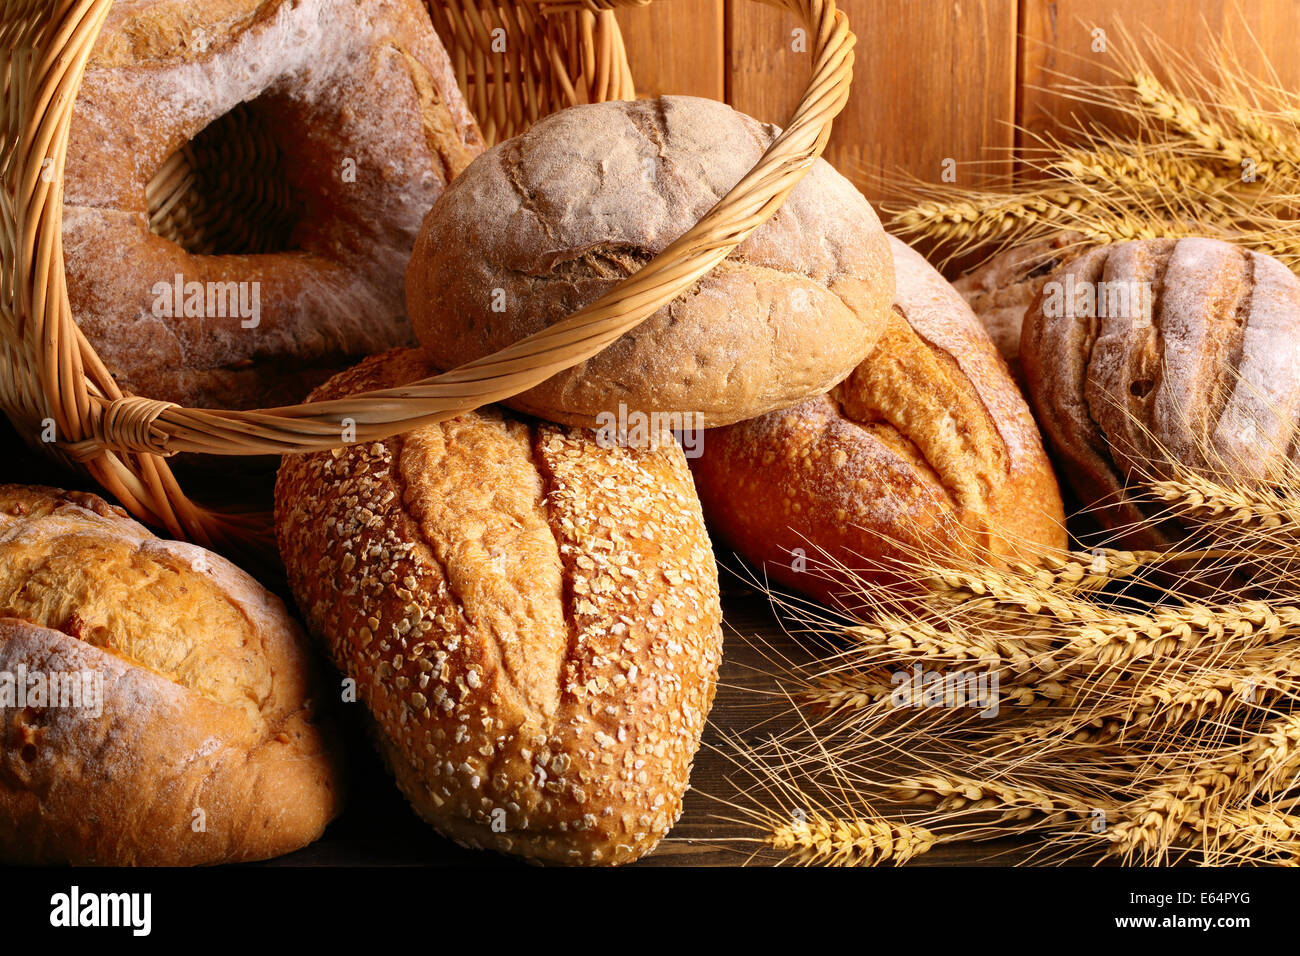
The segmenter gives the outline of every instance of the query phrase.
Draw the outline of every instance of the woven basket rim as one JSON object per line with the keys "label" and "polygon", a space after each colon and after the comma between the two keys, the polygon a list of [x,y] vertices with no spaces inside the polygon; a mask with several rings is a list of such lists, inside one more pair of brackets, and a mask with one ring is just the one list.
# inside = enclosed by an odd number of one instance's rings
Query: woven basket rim
{"label": "woven basket rim", "polygon": [[[824,150],[833,121],[848,99],[855,39],[834,0],[757,0],[798,15],[810,33],[812,75],[789,121],[752,169],[697,223],[639,270],[587,307],[492,355],[408,385],[330,401],[254,410],[194,409],[121,392],[72,317],[61,255],[62,176],[74,103],[94,43],[113,0],[28,0],[9,7],[0,28],[10,52],[0,65],[9,71],[9,89],[0,120],[0,170],[14,187],[0,207],[6,254],[0,258],[0,309],[7,313],[0,334],[8,359],[0,376],[0,399],[14,422],[43,415],[58,423],[59,454],[77,462],[139,518],[204,545],[266,546],[265,531],[247,518],[209,510],[185,497],[164,458],[180,452],[232,455],[304,453],[375,441],[510,397],[592,357],[690,287],[771,216]],[[521,3],[427,0],[431,8],[460,23],[456,37],[443,37],[464,88],[470,54],[462,45],[489,23],[515,23],[551,33],[550,57],[556,59],[557,18],[565,18],[579,49],[569,51],[596,98],[621,98],[633,90],[614,10],[622,6],[643,6],[651,0],[525,0]],[[533,111],[580,100],[571,78],[559,83],[561,103],[543,105],[522,81],[516,102]],[[353,422],[353,441],[343,441],[342,420]]]}

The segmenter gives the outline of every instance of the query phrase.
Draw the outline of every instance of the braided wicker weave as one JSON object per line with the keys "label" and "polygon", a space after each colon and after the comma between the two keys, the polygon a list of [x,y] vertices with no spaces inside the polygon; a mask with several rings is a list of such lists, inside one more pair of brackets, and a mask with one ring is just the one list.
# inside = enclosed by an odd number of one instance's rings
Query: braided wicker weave
{"label": "braided wicker weave", "polygon": [[[754,168],[704,218],[633,276],[582,310],[501,352],[408,386],[321,403],[252,411],[193,409],[122,393],[75,323],[68,300],[62,250],[62,176],[76,92],[111,0],[5,0],[0,23],[0,403],[20,432],[52,434],[49,452],[84,469],[137,517],[176,536],[227,551],[255,551],[271,542],[266,514],[218,512],[186,497],[165,459],[179,452],[239,455],[300,453],[339,447],[345,435],[358,442],[373,441],[519,393],[599,352],[692,285],[773,214],[825,147],[833,119],[844,106],[851,76],[854,38],[833,0],[763,0],[801,17],[812,41],[812,77],[785,129]],[[489,143],[513,135],[547,113],[576,103],[633,97],[634,91],[613,9],[649,0],[496,0],[428,0],[432,17]],[[160,169],[150,192],[155,229],[194,250],[218,249],[227,241],[252,242],[246,233],[232,239],[230,229],[275,229],[275,189],[223,188],[222,195],[252,197],[258,216],[205,207],[195,186],[209,170],[230,165],[201,156],[197,141]],[[278,161],[249,128],[239,164],[246,169]],[[243,122],[236,112],[220,122]]]}

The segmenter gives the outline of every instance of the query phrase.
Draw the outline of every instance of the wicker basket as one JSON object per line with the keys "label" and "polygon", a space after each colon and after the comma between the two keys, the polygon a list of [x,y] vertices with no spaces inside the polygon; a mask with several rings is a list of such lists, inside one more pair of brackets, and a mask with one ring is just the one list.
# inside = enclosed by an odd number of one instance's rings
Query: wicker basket
{"label": "wicker basket", "polygon": [[[7,0],[0,18],[0,79],[0,403],[19,431],[32,436],[53,423],[50,453],[81,468],[140,519],[178,537],[229,552],[265,553],[272,539],[267,512],[237,514],[205,507],[185,495],[165,459],[180,452],[232,455],[284,454],[324,450],[343,445],[344,419],[351,421],[356,442],[374,441],[517,394],[594,355],[696,282],[772,215],[822,150],[848,94],[854,38],[833,0],[763,0],[800,16],[813,40],[813,75],[788,125],[749,174],[697,224],[637,273],[578,313],[496,354],[408,386],[322,403],[252,411],[190,409],[122,392],[72,319],[62,255],[62,174],[76,93],[111,0]],[[460,83],[489,143],[513,135],[556,108],[635,95],[613,9],[650,0],[497,0],[428,0],[434,23],[452,59]],[[207,151],[201,137],[168,160],[153,181],[149,205],[154,229],[197,252],[272,244],[285,204],[256,172],[273,167],[279,157],[252,117],[235,110],[217,122],[228,125],[213,143],[237,143],[238,158]],[[491,52],[497,28],[506,30],[509,56]],[[210,179],[242,168],[243,183]],[[221,194],[226,209],[203,199]]]}

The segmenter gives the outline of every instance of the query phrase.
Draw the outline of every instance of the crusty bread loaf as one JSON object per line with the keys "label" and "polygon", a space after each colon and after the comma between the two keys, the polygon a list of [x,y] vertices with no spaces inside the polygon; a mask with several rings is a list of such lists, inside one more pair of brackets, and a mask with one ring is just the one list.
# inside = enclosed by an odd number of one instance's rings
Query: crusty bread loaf
{"label": "crusty bread loaf", "polygon": [[1300,279],[1274,258],[1210,238],[1138,241],[1099,247],[1054,271],[1026,315],[1021,355],[1029,394],[1061,469],[1079,497],[1107,527],[1125,529],[1133,546],[1159,547],[1182,535],[1179,529],[1150,521],[1151,511],[1136,504],[1127,490],[1134,480],[1169,477],[1171,462],[1201,473],[1243,481],[1275,481],[1290,462],[1300,462]]}
{"label": "crusty bread loaf", "polygon": [[963,296],[983,325],[1017,381],[1022,381],[1019,352],[1024,315],[1052,273],[1064,263],[1088,248],[1078,233],[1064,232],[1036,241],[1012,246],[955,281],[954,288]]}
{"label": "crusty bread loaf", "polygon": [[[721,647],[719,594],[714,560],[683,453],[671,440],[657,450],[601,446],[592,432],[529,421],[492,407],[378,443],[283,460],[276,493],[278,538],[291,585],[312,631],[322,637],[377,723],[377,739],[399,785],[419,813],[442,833],[465,845],[491,848],[549,863],[622,864],[650,851],[675,822],[713,694]],[[315,401],[393,386],[432,374],[426,359],[413,349],[370,358],[316,390]]]}
{"label": "crusty bread loaf", "polygon": [[[302,633],[278,599],[225,560],[193,545],[161,540],[97,496],[6,484],[0,493],[0,860],[32,864],[189,865],[262,859],[292,851],[316,839],[340,808],[341,769],[335,743],[315,718],[310,660]],[[63,689],[58,698],[20,698],[36,692],[36,674],[48,689],[57,678]],[[99,690],[74,696],[68,679]]]}
{"label": "crusty bread loaf", "polygon": [[[246,408],[299,402],[311,387],[370,353],[413,342],[401,280],[422,217],[450,179],[482,149],[482,139],[457,87],[453,70],[420,0],[121,0],[113,4],[95,44],[73,112],[64,182],[63,241],[72,313],[101,358],[126,391],[192,406]],[[257,232],[263,219],[285,220],[286,237],[272,247],[183,247],[150,218],[152,180],[171,156],[198,137],[226,137],[208,148],[231,158],[216,169],[196,168],[194,188],[212,203],[200,233]],[[275,174],[258,180],[251,156],[278,155]],[[218,122],[234,111],[246,119],[228,128]]]}
{"label": "crusty bread loaf", "polygon": [[[752,168],[779,131],[711,100],[671,96],[645,101],[584,105],[556,113],[477,159],[432,208],[421,229],[407,273],[407,306],[422,346],[435,364],[444,370],[506,347],[593,302],[689,229]],[[599,355],[508,401],[512,407],[558,422],[593,425],[601,413],[617,411],[699,413],[707,428],[744,420],[824,392],[841,379],[868,353],[883,329],[894,287],[884,233],[870,205],[850,183],[819,159],[773,217],[696,285]]]}
{"label": "crusty bread loaf", "polygon": [[920,255],[891,237],[898,291],[891,323],[873,354],[829,394],[753,421],[705,432],[703,455],[692,464],[711,529],[775,581],[834,604],[860,583],[891,579],[888,565],[917,556],[1022,556],[1065,545],[1063,505],[1032,417],[982,327],[957,293]]}

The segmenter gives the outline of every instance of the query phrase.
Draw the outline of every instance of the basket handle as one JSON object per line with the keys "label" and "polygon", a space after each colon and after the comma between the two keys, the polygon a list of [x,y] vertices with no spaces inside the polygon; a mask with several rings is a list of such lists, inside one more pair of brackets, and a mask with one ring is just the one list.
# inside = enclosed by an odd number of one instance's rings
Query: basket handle
{"label": "basket handle", "polygon": [[[599,353],[709,272],[773,214],[825,148],[833,120],[844,107],[849,91],[855,38],[833,0],[759,0],[800,16],[813,37],[813,74],[785,130],[771,144],[755,166],[701,220],[638,271],[587,307],[507,348],[447,372],[398,388],[367,392],[338,400],[251,411],[191,409],[138,396],[90,395],[85,415],[86,437],[63,446],[70,455],[84,461],[111,451],[168,455],[183,452],[236,455],[301,453],[339,448],[345,418],[355,429],[355,442],[376,441],[422,425],[437,422],[520,393]],[[604,10],[645,0],[541,0],[543,8]],[[80,339],[67,309],[66,341]],[[61,250],[53,269],[62,272]]]}

